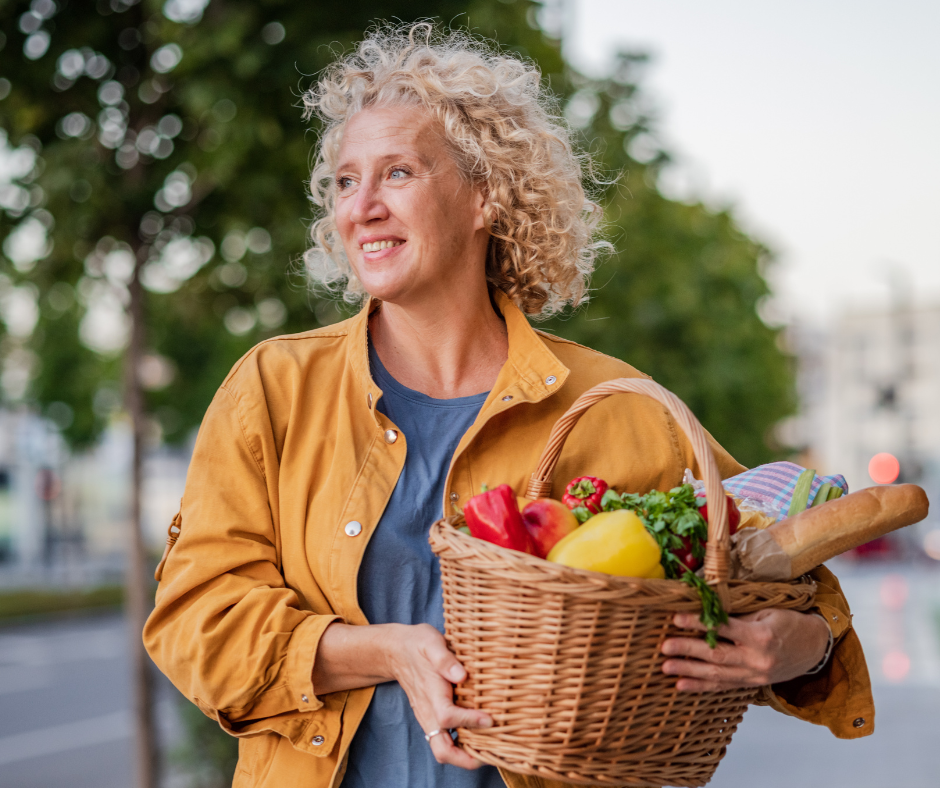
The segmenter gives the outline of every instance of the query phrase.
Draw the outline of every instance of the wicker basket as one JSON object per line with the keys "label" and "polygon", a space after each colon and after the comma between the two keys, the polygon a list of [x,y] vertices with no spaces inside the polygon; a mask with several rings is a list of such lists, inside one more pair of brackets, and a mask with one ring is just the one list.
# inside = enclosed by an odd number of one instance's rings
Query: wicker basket
{"label": "wicker basket", "polygon": [[[486,711],[494,718],[494,728],[477,730],[458,729],[459,743],[471,756],[514,772],[588,785],[661,786],[700,786],[708,783],[757,688],[709,693],[678,693],[675,678],[661,673],[663,639],[682,633],[671,623],[675,612],[700,610],[698,593],[679,581],[617,577],[569,568],[469,537],[456,529],[462,518],[451,517],[433,524],[429,540],[441,563],[447,641],[469,674],[456,691],[458,705]],[[550,493],[554,468],[569,432],[589,407],[616,392],[649,396],[665,405],[688,436],[705,478],[710,518],[705,565],[706,580],[715,586],[729,613],[741,614],[771,607],[805,610],[812,605],[816,586],[811,582],[779,583],[730,582],[727,507],[717,466],[700,423],[678,398],[654,382],[643,379],[617,379],[597,386],[581,396],[555,426],[527,491],[529,499]]]}

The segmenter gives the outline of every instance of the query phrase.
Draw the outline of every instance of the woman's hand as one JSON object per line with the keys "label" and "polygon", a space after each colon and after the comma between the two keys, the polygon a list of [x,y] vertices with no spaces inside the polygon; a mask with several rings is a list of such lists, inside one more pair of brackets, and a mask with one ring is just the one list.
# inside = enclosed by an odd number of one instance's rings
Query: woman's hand
{"label": "woman's hand", "polygon": [[356,626],[336,622],[328,626],[321,637],[312,671],[312,682],[317,695],[371,686],[393,680],[398,681],[405,692],[418,722],[426,734],[439,729],[441,733],[432,737],[429,743],[436,760],[470,770],[483,765],[454,745],[448,728],[484,728],[492,726],[492,720],[486,713],[457,707],[453,701],[453,685],[464,680],[467,674],[438,630],[428,624],[412,625],[390,624]]}
{"label": "woman's hand", "polygon": [[453,703],[453,686],[466,678],[466,671],[448,648],[443,636],[433,626],[422,624],[413,626],[394,626],[389,629],[387,651],[389,670],[405,691],[417,720],[426,734],[439,729],[441,733],[432,737],[429,743],[437,761],[474,770],[483,764],[472,758],[454,744],[447,729],[456,727],[473,728],[492,727],[492,719],[485,713],[459,707]]}
{"label": "woman's hand", "polygon": [[[781,609],[767,609],[754,613],[732,618],[718,629],[719,636],[732,642],[719,642],[715,649],[711,649],[704,640],[680,637],[667,639],[661,646],[662,654],[688,659],[668,659],[662,666],[663,673],[679,676],[677,690],[694,692],[715,691],[775,684],[802,675],[817,665],[825,653],[829,636],[828,624],[819,616]],[[676,614],[674,621],[676,626],[686,630],[706,630],[696,614]]]}

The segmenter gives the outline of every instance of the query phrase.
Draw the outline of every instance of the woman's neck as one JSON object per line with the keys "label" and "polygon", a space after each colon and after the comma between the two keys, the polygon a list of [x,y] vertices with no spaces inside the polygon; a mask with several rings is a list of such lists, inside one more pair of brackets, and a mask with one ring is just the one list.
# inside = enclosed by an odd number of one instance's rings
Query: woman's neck
{"label": "woman's neck", "polygon": [[406,308],[385,302],[369,319],[371,341],[386,370],[402,385],[437,399],[451,399],[490,391],[508,356],[508,336],[505,323],[494,310],[485,286],[474,298],[467,299],[462,296],[459,303],[431,304],[421,309]]}

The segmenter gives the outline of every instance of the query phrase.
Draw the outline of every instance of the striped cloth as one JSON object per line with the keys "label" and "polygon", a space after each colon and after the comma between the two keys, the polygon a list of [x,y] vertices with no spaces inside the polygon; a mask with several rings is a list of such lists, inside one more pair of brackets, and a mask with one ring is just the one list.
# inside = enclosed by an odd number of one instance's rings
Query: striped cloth
{"label": "striped cloth", "polygon": [[[723,484],[727,492],[740,499],[756,499],[780,513],[778,519],[787,516],[797,479],[805,469],[792,462],[776,462],[759,466],[724,480]],[[842,475],[819,476],[815,475],[807,504],[811,504],[819,488],[825,483],[841,488],[844,494],[848,493],[848,484]]]}

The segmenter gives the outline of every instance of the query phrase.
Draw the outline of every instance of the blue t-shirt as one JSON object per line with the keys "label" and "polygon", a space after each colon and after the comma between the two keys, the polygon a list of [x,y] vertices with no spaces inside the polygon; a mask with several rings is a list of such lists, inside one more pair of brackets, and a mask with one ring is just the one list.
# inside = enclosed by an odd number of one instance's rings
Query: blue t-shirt
{"label": "blue t-shirt", "polygon": [[[446,474],[459,441],[473,423],[488,394],[444,400],[436,399],[406,388],[389,375],[370,344],[370,364],[373,378],[384,392],[376,407],[404,434],[408,445],[405,465],[390,500],[364,554],[358,577],[359,604],[370,623],[431,624],[443,633],[443,605],[439,564],[428,543],[429,526],[441,516]],[[437,763],[411,708],[406,694],[396,681],[377,685],[374,697],[351,744],[343,788],[505,788],[497,768],[486,765],[474,771]]]}

